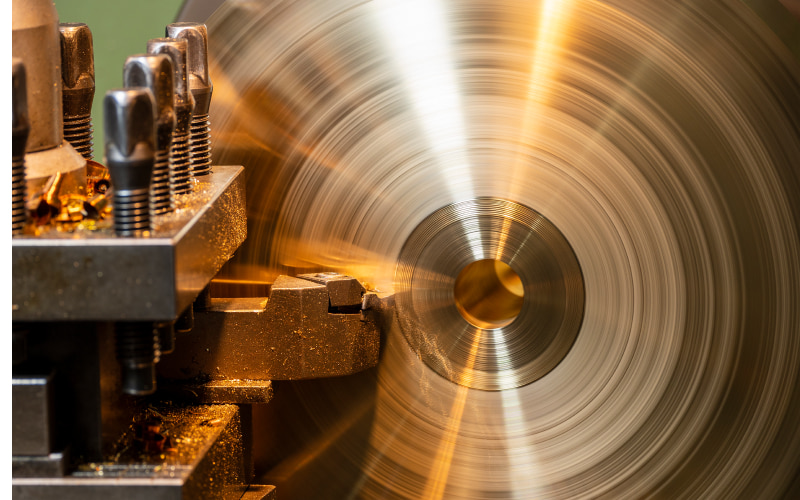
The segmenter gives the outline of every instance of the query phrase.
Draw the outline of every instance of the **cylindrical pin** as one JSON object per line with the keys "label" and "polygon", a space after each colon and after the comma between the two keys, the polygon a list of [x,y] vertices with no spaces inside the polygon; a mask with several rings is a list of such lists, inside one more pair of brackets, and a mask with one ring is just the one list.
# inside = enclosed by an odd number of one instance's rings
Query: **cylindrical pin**
{"label": "cylindrical pin", "polygon": [[27,103],[30,128],[26,147],[28,153],[56,148],[62,144],[62,104],[59,35],[57,30],[58,16],[53,0],[12,0],[11,5],[12,35],[12,56],[21,59],[26,68],[26,78],[27,92],[30,97]]}
{"label": "cylindrical pin", "polygon": [[21,234],[26,221],[26,190],[25,167],[25,149],[30,128],[27,104],[26,75],[24,65],[21,60],[15,58],[12,62],[12,195],[12,234]]}
{"label": "cylindrical pin", "polygon": [[194,100],[188,86],[187,71],[187,41],[168,38],[157,38],[148,41],[147,52],[151,54],[164,54],[170,57],[172,61],[174,74],[174,106],[176,122],[170,153],[171,178],[173,193],[177,195],[189,193],[193,190],[191,171],[190,144],[190,129]]}
{"label": "cylindrical pin", "polygon": [[62,99],[63,117],[63,137],[87,160],[93,159],[93,133],[91,115],[92,106],[95,90],[95,80],[92,33],[85,23],[61,23],[59,27],[61,46]]}
{"label": "cylindrical pin", "polygon": [[153,214],[161,214],[173,211],[174,203],[170,186],[170,174],[169,153],[176,122],[174,107],[174,98],[173,67],[171,58],[165,54],[131,55],[126,61],[123,74],[123,82],[126,87],[144,87],[150,89],[155,99],[156,125],[156,152],[151,191],[151,206]]}
{"label": "cylindrical pin", "polygon": [[149,322],[120,322],[115,324],[116,348],[117,358],[122,368],[122,386],[123,392],[133,395],[149,395],[156,391],[156,381],[155,364],[160,360],[160,351],[159,336],[153,324]]}
{"label": "cylindrical pin", "polygon": [[114,189],[113,208],[115,232],[121,236],[137,236],[151,229],[149,194],[155,159],[155,126],[154,101],[151,91],[145,88],[132,88],[128,89],[107,91],[104,101],[104,119],[106,160]]}
{"label": "cylindrical pin", "polygon": [[184,39],[188,42],[187,69],[189,80],[189,87],[195,101],[191,124],[191,157],[192,175],[197,176],[203,176],[211,173],[211,149],[209,111],[213,87],[209,76],[208,55],[208,37],[206,25],[201,23],[181,22],[168,25],[166,31],[166,36],[178,39]]}

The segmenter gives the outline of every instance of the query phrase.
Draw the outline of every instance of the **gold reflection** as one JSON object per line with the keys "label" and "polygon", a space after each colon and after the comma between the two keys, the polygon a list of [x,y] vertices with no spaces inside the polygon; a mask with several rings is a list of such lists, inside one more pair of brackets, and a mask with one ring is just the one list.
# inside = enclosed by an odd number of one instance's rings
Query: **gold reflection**
{"label": "gold reflection", "polygon": [[454,288],[454,295],[456,306],[464,318],[476,327],[488,329],[500,328],[513,322],[521,310],[524,296],[523,286],[520,278],[509,265],[499,260],[491,259],[485,259],[473,262],[465,267],[457,277]]}
{"label": "gold reflection", "polygon": [[[448,478],[453,460],[455,447],[467,399],[471,390],[463,383],[458,389],[453,404],[449,413],[449,418],[438,448],[433,464],[433,469],[426,483],[422,498],[429,500],[438,500],[444,498],[445,489],[448,483]],[[473,369],[479,348],[483,330],[479,330],[475,336],[472,344],[465,372],[468,373]]]}
{"label": "gold reflection", "polygon": [[[572,7],[572,0],[545,0],[540,7],[540,15],[529,74],[529,86],[527,90],[525,110],[523,116],[519,144],[521,148],[528,143],[526,138],[536,137],[540,123],[537,119],[545,113],[544,109],[549,103],[549,97],[552,91],[559,62],[559,54],[563,49],[565,37],[570,33],[568,26],[569,15]],[[523,185],[523,180],[529,171],[526,162],[527,154],[520,150],[511,174],[514,181],[509,185],[512,192]]]}

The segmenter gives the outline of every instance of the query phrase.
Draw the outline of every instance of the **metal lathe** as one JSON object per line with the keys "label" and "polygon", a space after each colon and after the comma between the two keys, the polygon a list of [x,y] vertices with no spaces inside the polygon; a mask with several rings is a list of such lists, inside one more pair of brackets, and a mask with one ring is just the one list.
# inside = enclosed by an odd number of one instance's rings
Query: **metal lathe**
{"label": "metal lathe", "polygon": [[[96,101],[93,28],[77,19],[61,19],[51,0],[12,0],[12,347],[12,498],[17,499],[379,499],[800,498],[800,3],[792,0],[690,0],[664,3],[621,0],[263,0],[187,1],[175,21],[119,63],[120,85]],[[95,144],[93,123],[102,116],[103,144]]]}

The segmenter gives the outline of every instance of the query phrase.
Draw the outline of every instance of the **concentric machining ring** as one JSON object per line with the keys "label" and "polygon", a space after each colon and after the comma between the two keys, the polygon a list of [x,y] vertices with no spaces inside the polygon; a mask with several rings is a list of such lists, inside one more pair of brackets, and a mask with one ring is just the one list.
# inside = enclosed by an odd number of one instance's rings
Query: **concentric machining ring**
{"label": "concentric machining ring", "polygon": [[[546,375],[567,355],[578,333],[583,317],[585,299],[584,284],[579,263],[567,240],[549,220],[524,205],[496,198],[478,198],[442,207],[424,219],[410,235],[401,251],[396,272],[398,318],[404,334],[411,347],[430,368],[446,379],[467,387],[485,390],[502,390],[524,386]],[[522,285],[522,305],[516,318],[493,325],[492,321],[482,322],[459,310],[454,289],[458,278],[467,266],[492,259],[507,264],[520,278]],[[479,275],[473,279],[472,288],[479,292],[500,282]],[[490,305],[496,309],[507,299],[500,298]]]}

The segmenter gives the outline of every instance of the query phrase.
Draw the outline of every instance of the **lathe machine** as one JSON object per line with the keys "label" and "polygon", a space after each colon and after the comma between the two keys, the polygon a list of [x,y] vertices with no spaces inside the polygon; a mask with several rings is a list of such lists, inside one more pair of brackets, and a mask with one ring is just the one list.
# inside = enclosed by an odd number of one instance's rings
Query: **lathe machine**
{"label": "lathe machine", "polygon": [[[92,28],[77,19],[60,19],[51,0],[12,0],[12,496],[16,499],[373,499],[800,498],[800,26],[793,0],[503,0],[240,0],[187,2],[178,18],[119,64],[120,85],[92,109],[96,88]],[[94,143],[93,117],[102,116],[103,144]]]}

